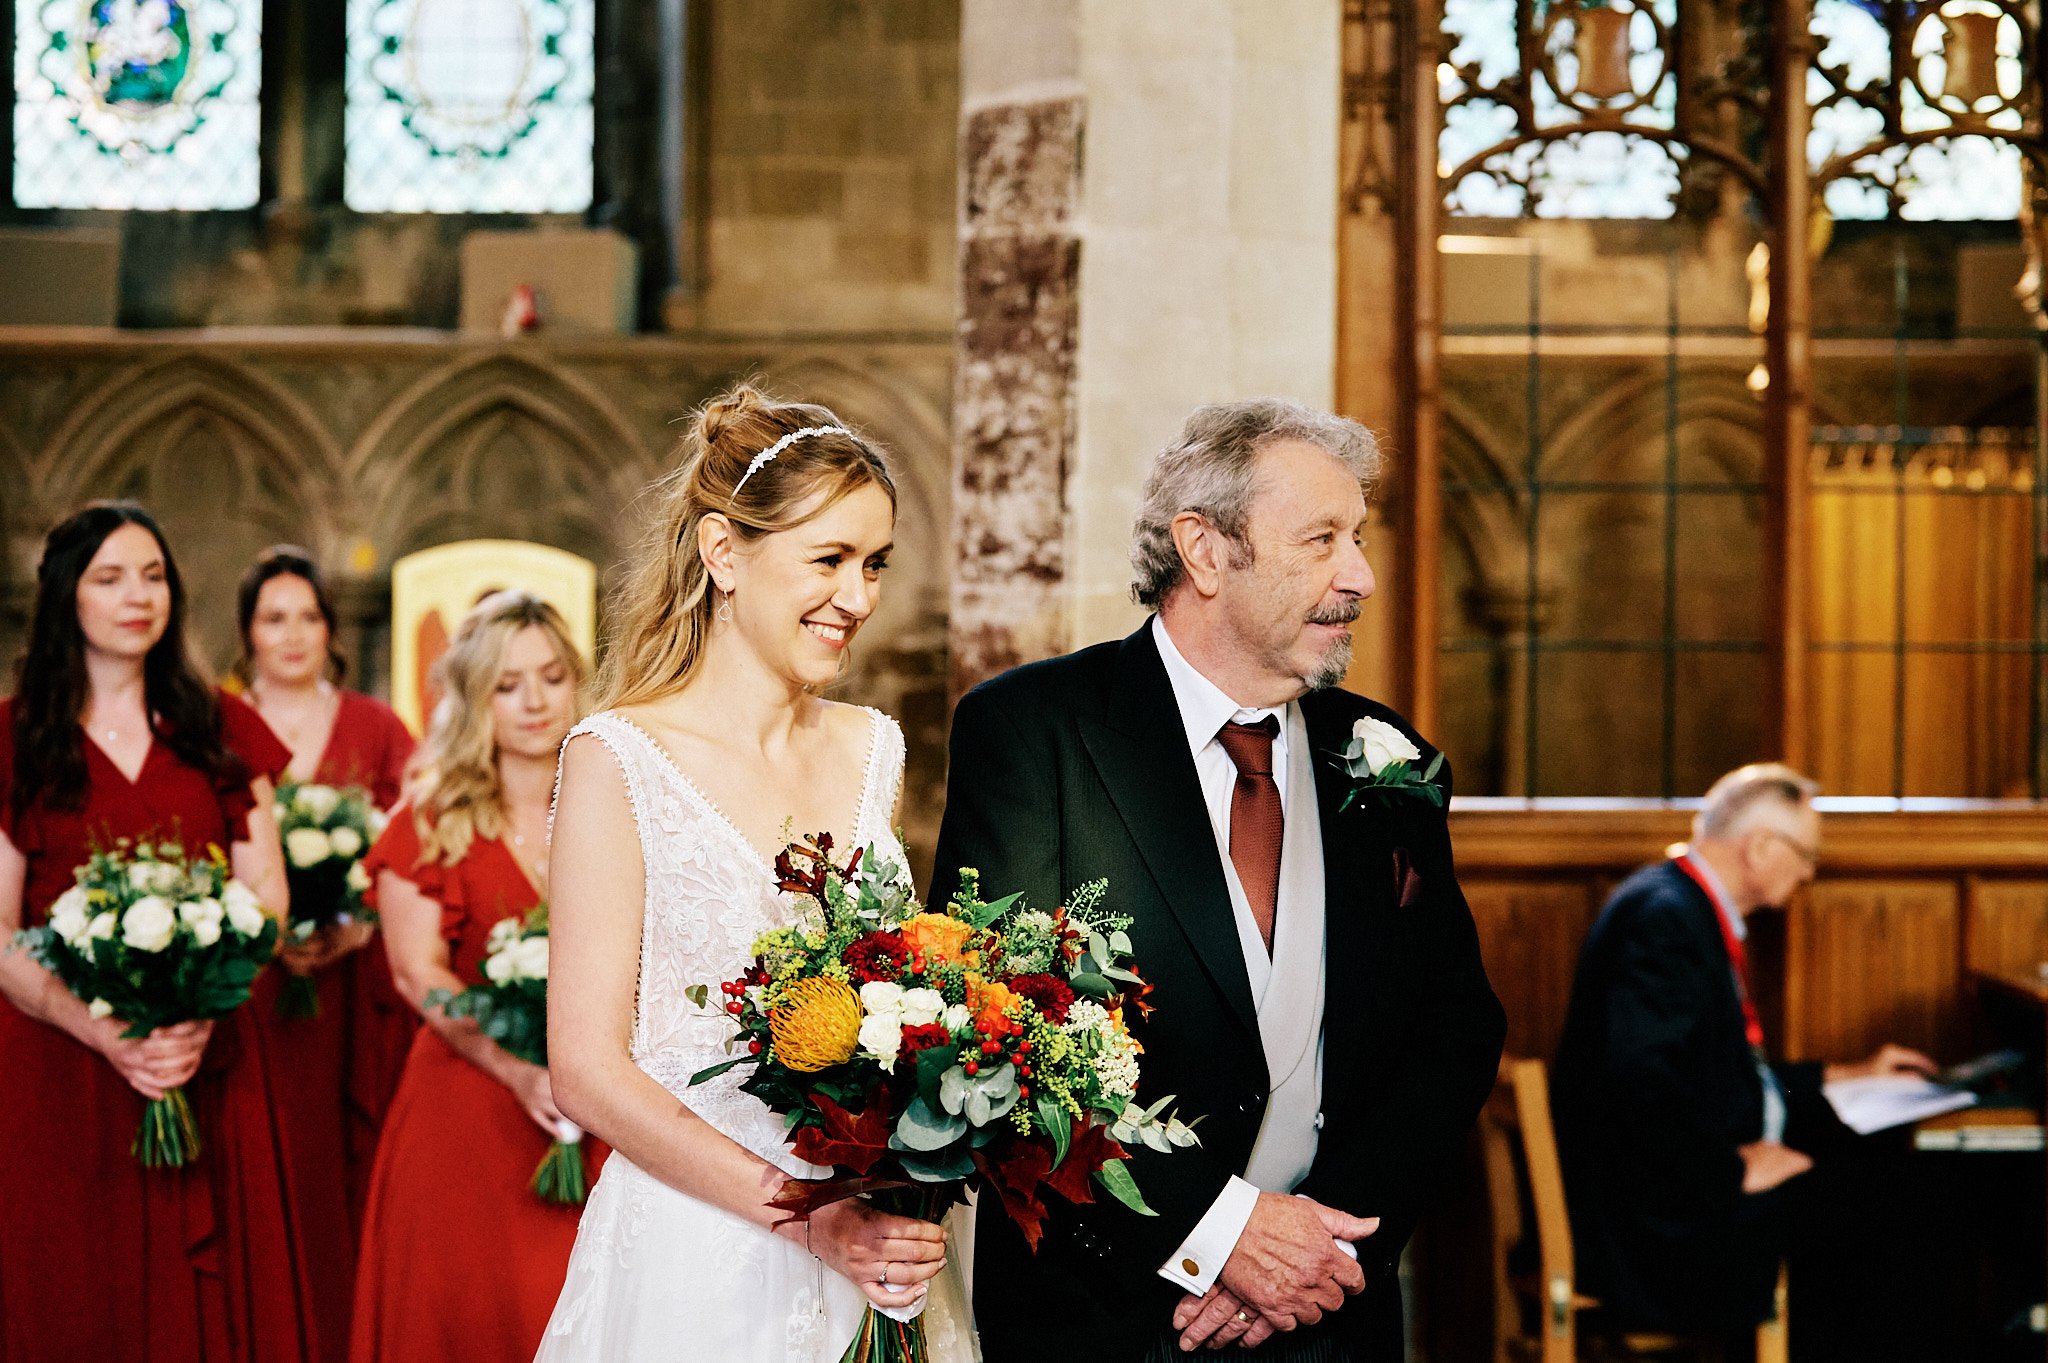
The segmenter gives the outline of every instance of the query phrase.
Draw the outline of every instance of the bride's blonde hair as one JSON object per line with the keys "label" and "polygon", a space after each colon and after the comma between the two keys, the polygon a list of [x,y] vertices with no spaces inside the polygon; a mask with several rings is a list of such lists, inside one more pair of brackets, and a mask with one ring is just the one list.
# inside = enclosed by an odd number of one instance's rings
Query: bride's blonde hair
{"label": "bride's blonde hair", "polygon": [[[896,508],[897,490],[882,452],[821,405],[777,402],[744,383],[699,408],[679,447],[680,465],[652,489],[658,499],[654,527],[612,597],[599,700],[601,710],[653,700],[680,691],[700,664],[716,603],[698,544],[698,525],[709,512],[725,515],[742,544],[799,525],[863,486],[879,486]],[[749,471],[756,457],[795,432],[820,426],[842,429],[795,439],[768,462]]]}
{"label": "bride's blonde hair", "polygon": [[475,837],[496,838],[504,833],[503,792],[498,767],[492,702],[511,638],[529,625],[541,629],[573,679],[579,701],[589,672],[558,611],[540,598],[524,591],[501,591],[483,598],[463,619],[450,646],[433,667],[440,694],[425,736],[407,769],[406,790],[421,839],[423,864],[455,864],[465,856]]}

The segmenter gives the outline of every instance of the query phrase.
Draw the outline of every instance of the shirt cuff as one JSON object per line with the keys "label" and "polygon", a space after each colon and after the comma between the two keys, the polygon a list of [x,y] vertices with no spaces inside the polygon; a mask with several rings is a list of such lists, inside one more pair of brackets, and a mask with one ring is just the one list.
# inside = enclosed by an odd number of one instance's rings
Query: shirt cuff
{"label": "shirt cuff", "polygon": [[1209,1210],[1164,1265],[1158,1269],[1159,1275],[1196,1296],[1208,1292],[1244,1231],[1261,1190],[1239,1177],[1232,1176]]}

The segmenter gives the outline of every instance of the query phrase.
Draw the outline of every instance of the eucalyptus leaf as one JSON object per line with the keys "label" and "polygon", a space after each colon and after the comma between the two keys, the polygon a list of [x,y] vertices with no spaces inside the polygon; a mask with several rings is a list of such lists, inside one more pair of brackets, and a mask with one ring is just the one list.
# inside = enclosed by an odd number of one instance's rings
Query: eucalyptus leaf
{"label": "eucalyptus leaf", "polygon": [[971,1156],[966,1149],[951,1149],[928,1154],[906,1153],[899,1155],[899,1162],[912,1179],[923,1182],[940,1183],[958,1181],[969,1177],[975,1172]]}
{"label": "eucalyptus leaf", "polygon": [[958,1115],[934,1110],[919,1096],[911,1100],[898,1120],[892,1145],[899,1140],[908,1150],[926,1152],[939,1150],[957,1140],[968,1129],[968,1121]]}
{"label": "eucalyptus leaf", "polygon": [[1153,1216],[1158,1215],[1144,1200],[1124,1161],[1116,1160],[1107,1163],[1093,1175],[1095,1180],[1127,1207],[1140,1215]]}
{"label": "eucalyptus leaf", "polygon": [[939,1082],[939,1105],[946,1113],[957,1115],[962,1111],[968,1092],[969,1082],[963,1068],[956,1064],[943,1072]]}
{"label": "eucalyptus leaf", "polygon": [[1132,953],[1133,948],[1131,940],[1126,932],[1119,930],[1111,933],[1108,940],[1113,951],[1121,955],[1128,955]]}
{"label": "eucalyptus leaf", "polygon": [[1162,1125],[1154,1123],[1146,1125],[1139,1129],[1138,1135],[1145,1146],[1159,1153],[1170,1153],[1172,1145]]}
{"label": "eucalyptus leaf", "polygon": [[1111,997],[1116,991],[1111,981],[1100,974],[1085,971],[1070,977],[1069,984],[1078,993],[1100,998]]}
{"label": "eucalyptus leaf", "polygon": [[708,986],[702,984],[690,985],[683,991],[687,999],[695,1006],[701,1009],[707,1006],[708,1000]]}

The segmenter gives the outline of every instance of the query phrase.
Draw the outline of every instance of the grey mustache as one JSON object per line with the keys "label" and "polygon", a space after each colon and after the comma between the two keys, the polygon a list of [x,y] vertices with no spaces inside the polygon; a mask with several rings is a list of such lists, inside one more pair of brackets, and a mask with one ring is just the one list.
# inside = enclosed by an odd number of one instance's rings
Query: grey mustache
{"label": "grey mustache", "polygon": [[1321,624],[1352,623],[1361,615],[1362,605],[1354,603],[1346,606],[1315,611],[1306,618],[1309,623]]}

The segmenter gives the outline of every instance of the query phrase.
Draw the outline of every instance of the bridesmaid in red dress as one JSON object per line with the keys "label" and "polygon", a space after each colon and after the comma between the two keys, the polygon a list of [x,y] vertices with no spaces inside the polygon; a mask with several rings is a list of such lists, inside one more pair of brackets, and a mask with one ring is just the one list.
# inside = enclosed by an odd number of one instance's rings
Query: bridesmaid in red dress
{"label": "bridesmaid in red dress", "polygon": [[[562,1284],[578,1221],[578,1209],[545,1204],[527,1185],[564,1120],[553,1101],[546,1070],[505,1053],[467,1020],[452,1020],[433,1009],[415,1038],[380,1143],[364,1222],[353,1326],[351,1363],[525,1363],[533,1357]],[[525,593],[501,592],[471,610],[436,670],[442,696],[414,764],[406,800],[370,854],[385,944],[400,994],[418,1008],[435,988],[455,992],[485,982],[481,966],[490,929],[500,919],[522,915],[543,899],[548,815],[558,750],[576,716],[585,667],[554,608]],[[587,1146],[593,1178],[602,1152]]]}
{"label": "bridesmaid in red dress", "polygon": [[[267,1082],[262,1031],[250,1006],[216,1022],[183,1024],[124,1041],[119,1019],[97,1019],[27,954],[0,951],[0,1076],[0,1358],[9,1363],[146,1360],[150,1363],[293,1363],[310,1358],[311,1314],[293,1196]],[[41,921],[91,849],[119,839],[173,833],[193,850],[212,843],[228,848],[233,871],[268,905],[285,903],[283,860],[270,810],[273,779],[290,757],[251,708],[203,683],[185,651],[183,586],[159,528],[139,505],[93,503],[51,531],[45,543],[20,689],[0,713],[0,937]],[[182,1170],[144,1169],[129,1151],[146,1100],[185,1083],[203,1138],[199,1159]]]}
{"label": "bridesmaid in red dress", "polygon": [[[266,975],[256,1017],[267,1028],[271,1073],[301,1201],[301,1226],[314,1288],[320,1357],[338,1363],[347,1353],[357,1231],[379,1130],[418,1018],[398,997],[383,951],[361,951],[375,936],[372,924],[356,923],[325,928],[303,945],[288,945],[279,953],[282,969],[315,979],[319,1005],[317,1017],[283,1019],[276,1010],[282,979],[277,971]],[[276,545],[260,554],[240,582],[237,603],[242,652],[235,669],[250,701],[292,752],[289,774],[297,782],[366,788],[379,810],[394,807],[414,740],[392,709],[373,698],[338,686],[347,665],[335,645],[337,613],[317,567],[303,549]]]}

